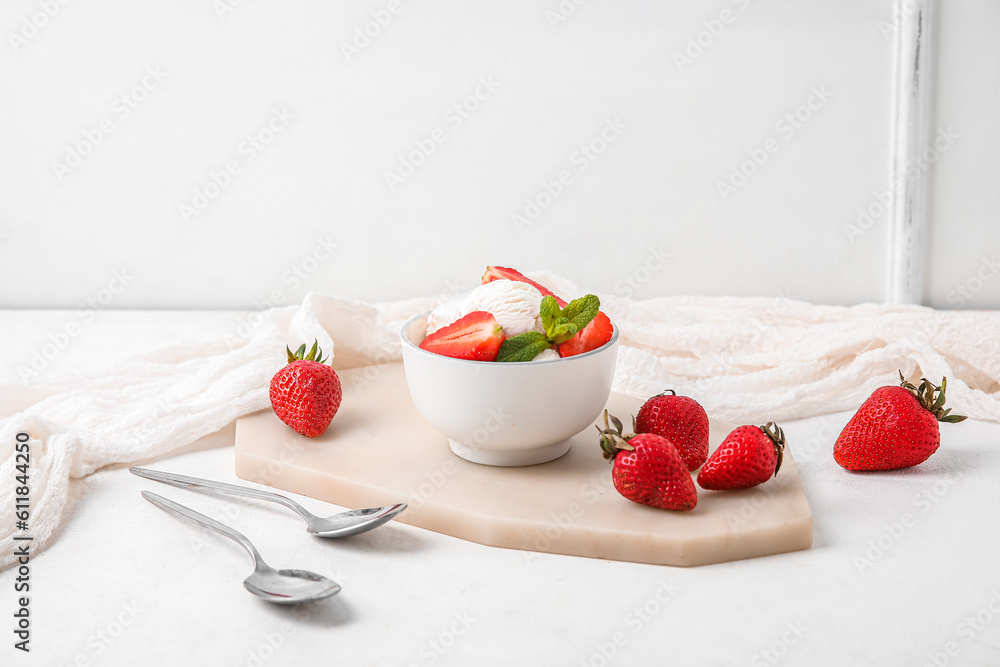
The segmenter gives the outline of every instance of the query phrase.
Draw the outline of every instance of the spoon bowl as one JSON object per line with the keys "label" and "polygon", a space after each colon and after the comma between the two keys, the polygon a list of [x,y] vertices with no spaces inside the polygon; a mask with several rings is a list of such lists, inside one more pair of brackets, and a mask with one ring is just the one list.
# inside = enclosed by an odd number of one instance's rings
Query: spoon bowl
{"label": "spoon bowl", "polygon": [[274,604],[290,604],[320,599],[334,595],[342,589],[336,582],[310,571],[285,569],[278,570],[268,569],[256,569],[244,582],[244,587],[253,594]]}
{"label": "spoon bowl", "polygon": [[338,538],[352,536],[372,529],[386,523],[406,508],[406,503],[398,503],[388,506],[351,510],[326,517],[320,517],[310,514],[306,517],[307,525],[307,532],[323,538]]}

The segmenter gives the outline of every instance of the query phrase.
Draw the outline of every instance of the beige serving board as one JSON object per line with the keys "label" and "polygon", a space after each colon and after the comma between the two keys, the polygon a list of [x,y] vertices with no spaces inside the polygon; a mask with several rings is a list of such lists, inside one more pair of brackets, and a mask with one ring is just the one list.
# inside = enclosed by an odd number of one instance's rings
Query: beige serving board
{"label": "beige serving board", "polygon": [[[570,451],[559,459],[541,465],[513,468],[483,466],[463,460],[450,451],[447,439],[422,421],[410,398],[401,364],[389,364],[340,372],[344,393],[343,405],[325,434],[312,440],[296,434],[268,409],[239,420],[236,427],[235,466],[238,477],[354,509],[404,501],[410,505],[396,520],[482,544],[536,552],[544,552],[676,566],[692,566],[768,555],[809,548],[812,542],[812,517],[792,456],[787,453],[778,476],[754,489],[732,492],[712,492],[699,489],[698,506],[691,512],[674,512],[645,507],[622,498],[612,486],[609,463],[602,458],[593,427],[574,437]],[[643,401],[614,393],[607,408],[627,425]],[[733,426],[711,421],[711,438],[713,450]]]}

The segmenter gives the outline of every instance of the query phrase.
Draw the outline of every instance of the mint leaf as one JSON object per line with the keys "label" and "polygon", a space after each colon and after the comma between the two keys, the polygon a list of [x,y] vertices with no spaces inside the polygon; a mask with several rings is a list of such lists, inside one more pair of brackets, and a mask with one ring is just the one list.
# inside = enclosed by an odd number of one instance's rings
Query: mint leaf
{"label": "mint leaf", "polygon": [[548,332],[552,325],[559,316],[561,311],[557,301],[551,296],[544,296],[540,303],[540,317],[543,327]]}
{"label": "mint leaf", "polygon": [[499,350],[496,362],[521,362],[530,361],[551,345],[546,336],[540,332],[530,331],[506,339]]}
{"label": "mint leaf", "polygon": [[590,294],[574,300],[561,309],[553,296],[544,296],[540,303],[540,320],[546,333],[528,332],[507,339],[502,345],[498,354],[497,361],[529,361],[547,348],[564,342],[574,337],[598,314],[600,303],[597,296]]}
{"label": "mint leaf", "polygon": [[575,327],[577,332],[582,330],[596,317],[599,312],[600,302],[598,297],[592,294],[589,294],[585,296],[571,301],[562,311],[561,315],[567,319],[571,325]]}
{"label": "mint leaf", "polygon": [[578,330],[566,317],[560,317],[551,329],[547,330],[548,338],[552,343],[557,345],[575,336]]}
{"label": "mint leaf", "polygon": [[540,305],[540,317],[548,342],[552,345],[558,345],[572,338],[584,328],[598,314],[600,303],[597,296],[590,294],[574,300],[561,309],[555,299],[549,296],[543,298]]}
{"label": "mint leaf", "polygon": [[542,299],[540,306],[540,318],[547,338],[550,344],[558,344],[573,337],[578,331],[565,315],[565,311],[559,307],[558,302],[552,296],[547,296]]}

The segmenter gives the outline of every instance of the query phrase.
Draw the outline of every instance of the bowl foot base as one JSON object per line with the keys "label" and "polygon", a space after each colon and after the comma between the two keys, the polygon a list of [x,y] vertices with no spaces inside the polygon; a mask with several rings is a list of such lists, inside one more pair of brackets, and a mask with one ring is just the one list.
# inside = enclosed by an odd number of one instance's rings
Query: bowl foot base
{"label": "bowl foot base", "polygon": [[487,465],[509,467],[534,465],[549,462],[562,456],[569,451],[571,444],[570,439],[542,447],[525,450],[500,450],[475,448],[449,438],[450,449],[458,456],[473,463]]}

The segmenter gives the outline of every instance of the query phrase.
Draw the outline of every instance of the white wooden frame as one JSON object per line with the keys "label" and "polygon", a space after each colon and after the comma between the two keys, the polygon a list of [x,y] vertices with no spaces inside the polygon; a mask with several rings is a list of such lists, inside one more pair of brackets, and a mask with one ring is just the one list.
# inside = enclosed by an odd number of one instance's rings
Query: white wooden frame
{"label": "white wooden frame", "polygon": [[931,82],[931,63],[932,27],[934,20],[934,0],[894,0],[894,18],[897,23],[895,43],[895,82],[891,182],[895,195],[889,215],[887,300],[892,303],[919,304],[923,302],[923,272],[925,257],[928,170],[920,158],[928,143],[929,117],[932,111]]}

